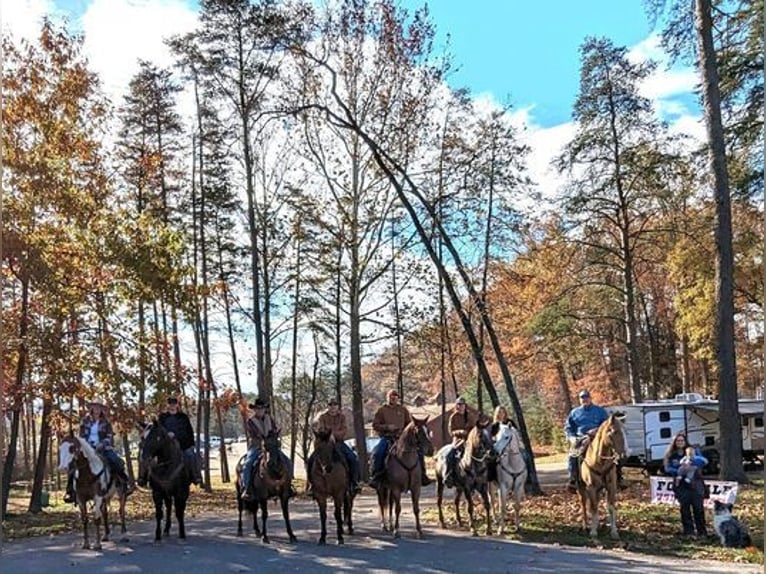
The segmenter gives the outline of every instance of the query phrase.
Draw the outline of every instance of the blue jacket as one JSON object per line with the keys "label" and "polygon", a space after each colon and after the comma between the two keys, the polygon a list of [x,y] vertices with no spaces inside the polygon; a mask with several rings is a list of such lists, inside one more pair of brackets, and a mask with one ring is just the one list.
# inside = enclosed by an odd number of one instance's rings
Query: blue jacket
{"label": "blue jacket", "polygon": [[[675,450],[664,464],[664,471],[667,476],[677,476],[681,459],[684,458],[685,454],[682,450]],[[697,448],[693,459],[694,465],[701,469],[705,467],[708,463],[707,458],[701,455]]]}
{"label": "blue jacket", "polygon": [[570,439],[580,437],[597,428],[610,417],[607,412],[603,407],[592,404],[587,406],[583,405],[573,408],[567,419],[565,427],[566,438]]}

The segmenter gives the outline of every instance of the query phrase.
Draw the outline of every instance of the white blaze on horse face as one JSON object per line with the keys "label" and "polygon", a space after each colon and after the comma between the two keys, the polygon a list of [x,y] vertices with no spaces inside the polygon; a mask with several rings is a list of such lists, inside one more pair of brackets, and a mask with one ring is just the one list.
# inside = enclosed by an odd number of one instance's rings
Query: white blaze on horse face
{"label": "white blaze on horse face", "polygon": [[68,469],[70,464],[73,459],[73,445],[69,441],[65,441],[60,444],[59,449],[59,470],[63,471]]}

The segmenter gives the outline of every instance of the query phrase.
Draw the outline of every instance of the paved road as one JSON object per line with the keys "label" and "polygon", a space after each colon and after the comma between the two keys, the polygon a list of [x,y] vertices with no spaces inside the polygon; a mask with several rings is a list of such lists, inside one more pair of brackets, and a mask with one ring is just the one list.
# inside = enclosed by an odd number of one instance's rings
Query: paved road
{"label": "paved road", "polygon": [[463,533],[427,528],[424,540],[414,539],[414,522],[407,503],[402,516],[402,539],[395,540],[379,531],[372,496],[365,495],[360,498],[355,514],[357,533],[342,546],[332,543],[322,547],[317,546],[318,520],[314,504],[304,500],[297,501],[292,508],[293,527],[300,541],[293,545],[287,543],[282,520],[277,508],[272,506],[269,523],[272,545],[264,545],[250,533],[242,538],[235,537],[236,517],[229,508],[220,514],[193,518],[187,521],[187,541],[178,541],[173,528],[171,537],[157,544],[153,543],[153,523],[147,522],[130,524],[129,541],[105,543],[103,552],[80,550],[81,536],[70,534],[4,543],[0,570],[4,574],[30,574],[149,573],[175,574],[239,572],[278,573],[293,572],[347,572],[440,574],[445,573],[532,573],[565,571],[569,574],[598,572],[688,574],[761,572],[763,567],[700,561],[685,561],[596,549],[528,544],[491,538],[472,538]]}

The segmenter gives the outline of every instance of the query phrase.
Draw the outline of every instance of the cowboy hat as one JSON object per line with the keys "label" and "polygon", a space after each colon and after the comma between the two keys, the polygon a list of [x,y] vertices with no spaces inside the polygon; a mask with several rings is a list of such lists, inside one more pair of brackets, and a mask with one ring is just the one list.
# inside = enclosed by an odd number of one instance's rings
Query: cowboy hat
{"label": "cowboy hat", "polygon": [[248,407],[253,410],[261,408],[267,408],[268,406],[268,402],[263,399],[259,397],[254,402],[249,404]]}
{"label": "cowboy hat", "polygon": [[105,407],[106,403],[104,399],[99,397],[97,397],[87,401],[88,408],[89,407],[96,405],[103,407]]}

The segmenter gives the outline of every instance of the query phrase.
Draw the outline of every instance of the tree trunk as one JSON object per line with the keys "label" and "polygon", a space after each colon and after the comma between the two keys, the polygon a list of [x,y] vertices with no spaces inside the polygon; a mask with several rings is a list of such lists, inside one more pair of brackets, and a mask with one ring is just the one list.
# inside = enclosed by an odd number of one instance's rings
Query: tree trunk
{"label": "tree trunk", "polygon": [[698,63],[702,79],[702,96],[708,138],[710,167],[713,178],[716,207],[716,227],[715,231],[716,249],[716,359],[718,366],[720,429],[719,453],[721,464],[720,479],[747,482],[742,459],[742,432],[739,413],[734,338],[734,314],[732,230],[730,197],[724,136],[721,115],[718,69],[712,33],[711,0],[695,0],[695,27],[697,38]]}
{"label": "tree trunk", "polygon": [[34,514],[39,513],[42,509],[42,493],[46,467],[47,455],[47,449],[49,448],[51,431],[50,426],[50,416],[52,409],[52,403],[51,399],[47,397],[43,399],[43,408],[41,417],[40,440],[40,445],[37,454],[29,506],[28,511]]}

